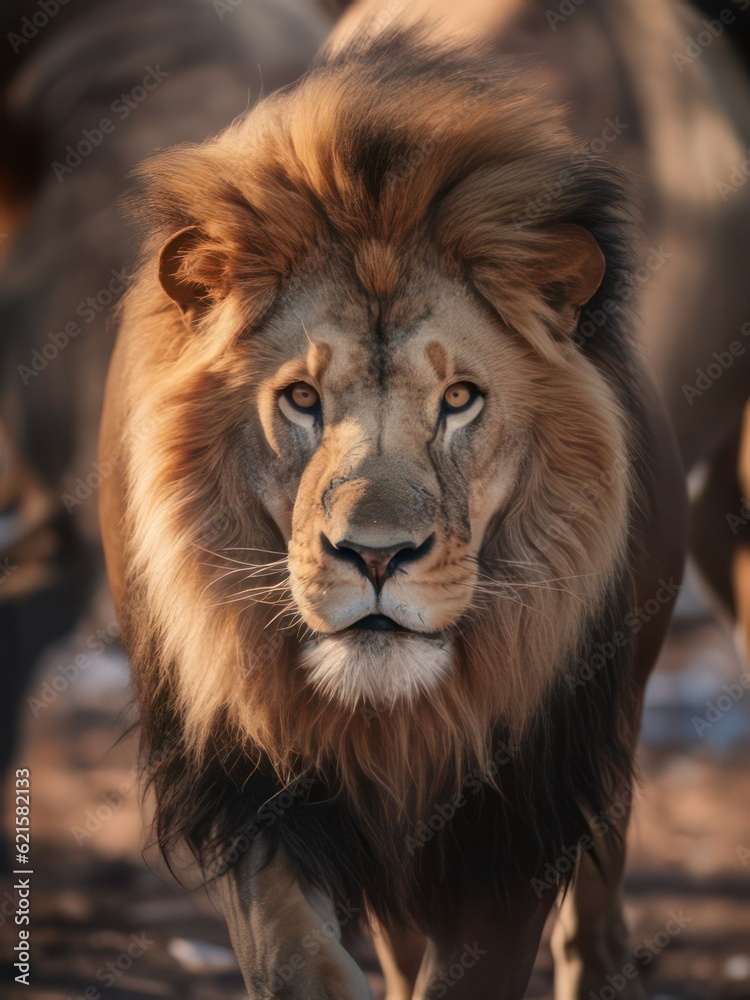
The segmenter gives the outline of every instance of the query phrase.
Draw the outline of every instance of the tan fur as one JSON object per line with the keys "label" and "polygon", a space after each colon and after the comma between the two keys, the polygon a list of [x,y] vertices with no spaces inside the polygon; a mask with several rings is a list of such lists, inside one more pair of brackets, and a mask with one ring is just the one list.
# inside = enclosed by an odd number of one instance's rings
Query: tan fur
{"label": "tan fur", "polygon": [[[567,339],[576,311],[551,306],[542,291],[553,275],[564,285],[570,257],[560,230],[514,224],[513,216],[577,151],[556,113],[527,89],[498,102],[499,78],[471,88],[456,102],[456,83],[416,87],[407,107],[399,93],[333,68],[286,95],[270,99],[213,143],[167,154],[145,168],[160,221],[135,289],[127,298],[105,418],[105,440],[119,452],[123,470],[125,561],[110,567],[115,591],[140,588],[137,629],[159,638],[159,676],[142,678],[143,684],[173,686],[192,749],[199,754],[227,718],[227,740],[246,740],[266,751],[282,777],[331,763],[356,798],[369,781],[385,789],[395,811],[413,816],[429,802],[435,787],[473,761],[489,764],[491,723],[502,718],[519,739],[598,606],[624,550],[629,495],[626,420],[607,382]],[[309,351],[340,360],[347,337],[329,318],[347,295],[360,296],[357,280],[376,297],[390,296],[390,316],[414,317],[424,287],[443,289],[459,327],[475,330],[474,356],[487,364],[488,392],[498,400],[504,450],[488,453],[484,476],[472,485],[470,537],[444,537],[425,563],[423,586],[445,595],[432,601],[439,628],[458,630],[453,666],[419,698],[367,706],[339,702],[311,685],[300,663],[299,605],[279,617],[279,595],[288,600],[284,565],[252,578],[253,567],[284,555],[283,542],[292,539],[293,570],[309,591],[322,571],[314,541],[291,526],[303,501],[284,495],[273,476],[284,451],[262,419],[273,411],[273,377],[299,378]],[[342,170],[336,152],[352,132],[363,103],[373,101],[384,124],[395,121],[421,155],[394,178],[374,206],[361,179]],[[166,237],[184,225],[196,225],[204,239],[179,262],[178,276],[207,288],[210,296],[182,314],[158,286],[156,253]],[[485,556],[511,569],[504,590],[485,593],[473,561],[499,508],[486,498],[502,499],[503,529]],[[438,335],[446,359],[462,349],[446,329],[426,328],[416,370],[423,379],[438,377],[425,352]],[[333,467],[356,441],[341,424],[323,456]],[[240,600],[238,581],[282,589]],[[336,236],[331,251],[317,206],[322,204]],[[248,448],[255,463],[250,477],[242,461]],[[436,200],[448,178],[454,183],[449,196]]]}
{"label": "tan fur", "polygon": [[376,240],[370,240],[363,243],[355,257],[355,266],[358,278],[372,295],[386,297],[392,294],[397,284],[399,273],[399,265],[392,245]]}

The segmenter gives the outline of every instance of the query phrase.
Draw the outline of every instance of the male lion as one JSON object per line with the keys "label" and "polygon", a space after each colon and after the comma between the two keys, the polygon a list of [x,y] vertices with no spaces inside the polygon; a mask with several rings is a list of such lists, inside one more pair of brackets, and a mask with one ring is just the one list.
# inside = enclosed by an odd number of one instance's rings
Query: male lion
{"label": "male lion", "polygon": [[[142,713],[145,766],[156,793],[158,836],[167,850],[184,837],[196,852],[225,913],[250,996],[350,1000],[371,995],[345,944],[356,923],[370,922],[388,981],[388,998],[517,999],[524,994],[546,917],[559,891],[568,889],[555,937],[558,1000],[587,997],[618,974],[623,998],[643,997],[638,980],[622,973],[629,956],[619,900],[633,756],[643,685],[662,641],[681,574],[685,531],[683,474],[667,416],[635,349],[632,308],[640,303],[631,195],[617,171],[585,149],[531,70],[473,38],[489,29],[478,18],[431,29],[393,4],[349,15],[311,72],[295,87],[268,99],[210,144],[167,152],[144,167],[143,215],[150,233],[137,280],[127,299],[107,390],[102,449],[117,470],[102,487],[105,547]],[[660,192],[657,162],[649,190]]]}

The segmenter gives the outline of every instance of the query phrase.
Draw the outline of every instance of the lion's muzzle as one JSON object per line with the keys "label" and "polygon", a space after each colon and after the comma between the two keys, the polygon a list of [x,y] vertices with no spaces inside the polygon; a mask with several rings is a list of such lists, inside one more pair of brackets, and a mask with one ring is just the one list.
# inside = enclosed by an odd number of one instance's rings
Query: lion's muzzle
{"label": "lion's muzzle", "polygon": [[307,518],[297,517],[289,554],[292,594],[306,622],[316,634],[305,645],[301,658],[313,684],[352,706],[363,700],[386,705],[431,688],[450,672],[453,659],[452,643],[441,634],[464,610],[471,593],[471,586],[450,587],[445,562],[448,535],[438,513],[441,508],[439,483],[426,455],[388,455],[362,446],[356,463],[347,455],[346,465],[310,470],[315,475],[301,485],[295,512],[308,512]]}

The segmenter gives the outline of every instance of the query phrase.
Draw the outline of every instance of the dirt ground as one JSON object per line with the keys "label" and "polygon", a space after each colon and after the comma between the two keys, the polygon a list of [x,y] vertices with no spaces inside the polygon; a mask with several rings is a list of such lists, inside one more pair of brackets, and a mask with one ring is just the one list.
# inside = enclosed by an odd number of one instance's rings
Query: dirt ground
{"label": "dirt ground", "polygon": [[[11,881],[5,879],[0,895],[2,997],[11,1000],[130,1000],[165,997],[186,1000],[240,1000],[246,996],[224,927],[202,890],[182,887],[169,875],[144,830],[135,783],[133,736],[121,737],[127,716],[127,664],[113,642],[103,654],[88,653],[77,678],[63,685],[60,668],[87,647],[88,631],[83,625],[74,639],[50,652],[31,686],[18,765],[30,769],[32,791],[31,898],[32,986],[14,985],[13,946],[18,940],[11,914],[17,902]],[[736,701],[724,697],[747,668],[739,662],[728,634],[715,622],[692,586],[682,600],[680,615],[650,686],[640,756],[642,782],[634,809],[625,902],[632,932],[633,960],[652,1000],[750,1000],[750,691]],[[550,998],[551,959],[544,943],[526,997]],[[379,1000],[383,984],[370,946],[362,941],[358,956]],[[605,984],[597,1000],[615,1000]]]}

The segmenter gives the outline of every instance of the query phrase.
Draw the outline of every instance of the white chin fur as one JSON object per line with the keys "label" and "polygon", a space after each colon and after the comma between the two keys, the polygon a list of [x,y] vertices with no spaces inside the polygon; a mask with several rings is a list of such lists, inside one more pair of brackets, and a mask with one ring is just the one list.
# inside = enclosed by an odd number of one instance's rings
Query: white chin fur
{"label": "white chin fur", "polygon": [[421,694],[435,688],[453,667],[453,654],[449,645],[442,640],[400,633],[353,631],[346,634],[326,637],[311,642],[302,650],[301,665],[308,670],[311,683],[327,697],[336,700],[353,709],[364,703],[387,709],[402,700],[411,701]]}

